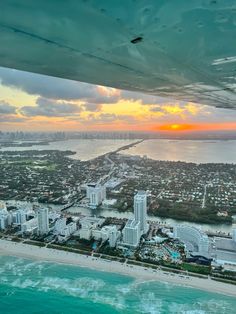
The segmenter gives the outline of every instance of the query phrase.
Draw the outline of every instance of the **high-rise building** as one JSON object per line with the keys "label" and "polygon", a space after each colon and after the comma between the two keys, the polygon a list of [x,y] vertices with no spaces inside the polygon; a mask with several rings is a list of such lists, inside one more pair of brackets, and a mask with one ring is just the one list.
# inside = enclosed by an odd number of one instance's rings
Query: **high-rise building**
{"label": "high-rise building", "polygon": [[0,215],[0,230],[2,230],[6,229],[7,225],[7,221],[5,216],[4,215]]}
{"label": "high-rise building", "polygon": [[38,208],[38,232],[40,235],[47,234],[49,231],[49,225],[48,208]]}
{"label": "high-rise building", "polygon": [[90,194],[92,190],[96,187],[96,183],[89,183],[88,185],[87,183],[86,192],[86,196],[89,200],[90,197]]}
{"label": "high-rise building", "polygon": [[8,227],[9,223],[9,216],[10,216],[7,210],[5,202],[1,201],[0,202],[0,229],[6,229]]}
{"label": "high-rise building", "polygon": [[185,244],[185,249],[193,255],[199,255],[204,256],[208,258],[209,256],[209,250],[210,244],[208,236],[201,230],[195,227],[184,224],[180,225],[176,225],[174,228],[173,237],[177,239],[178,239]]}
{"label": "high-rise building", "polygon": [[111,247],[115,247],[119,236],[120,236],[120,231],[118,231],[115,225],[113,226],[111,226],[109,234],[109,246]]}
{"label": "high-rise building", "polygon": [[15,216],[16,221],[15,222],[16,224],[21,225],[26,222],[26,212],[24,210],[20,209],[16,211]]}
{"label": "high-rise building", "polygon": [[145,191],[138,191],[138,192],[134,197],[134,211],[135,221],[140,222],[140,229],[141,235],[147,233],[148,229],[147,218],[147,195]]}
{"label": "high-rise building", "polygon": [[87,198],[89,198],[89,205],[91,208],[95,208],[101,204],[102,202],[106,197],[106,188],[100,184],[88,184],[86,194],[87,194]]}
{"label": "high-rise building", "polygon": [[139,222],[134,219],[129,219],[126,224],[123,230],[123,240],[124,244],[135,247],[138,246],[140,239],[141,234],[140,231],[140,222]]}
{"label": "high-rise building", "polygon": [[22,224],[21,225],[21,229],[22,233],[36,233],[38,229],[38,221],[37,217],[32,219],[31,219]]}
{"label": "high-rise building", "polygon": [[55,222],[54,228],[54,232],[55,234],[59,234],[63,232],[63,231],[66,227],[66,220],[68,220],[64,217],[59,219]]}
{"label": "high-rise building", "polygon": [[145,191],[139,191],[134,197],[134,219],[132,219],[128,220],[123,230],[123,240],[124,244],[129,245],[134,247],[138,246],[140,239],[143,234],[147,233],[148,229],[147,218],[147,195]]}

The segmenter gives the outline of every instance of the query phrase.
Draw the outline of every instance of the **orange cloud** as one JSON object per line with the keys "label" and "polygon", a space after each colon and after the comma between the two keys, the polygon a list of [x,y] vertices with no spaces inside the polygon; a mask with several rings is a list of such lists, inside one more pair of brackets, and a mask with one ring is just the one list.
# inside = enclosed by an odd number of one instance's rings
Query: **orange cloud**
{"label": "orange cloud", "polygon": [[182,107],[178,104],[170,104],[168,105],[164,105],[161,107],[163,111],[165,111],[166,114],[175,115],[177,115],[183,118],[186,116],[184,114],[185,108]]}
{"label": "orange cloud", "polygon": [[190,114],[195,115],[196,115],[201,111],[202,107],[201,105],[197,105],[192,103],[187,103],[185,106],[185,108]]}

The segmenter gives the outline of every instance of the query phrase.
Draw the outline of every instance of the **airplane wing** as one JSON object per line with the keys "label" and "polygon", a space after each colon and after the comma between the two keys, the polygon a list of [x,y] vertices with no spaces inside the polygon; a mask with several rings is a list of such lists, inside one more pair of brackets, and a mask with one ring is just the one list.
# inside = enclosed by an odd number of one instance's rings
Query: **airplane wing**
{"label": "airplane wing", "polygon": [[121,0],[117,1],[99,0],[1,0],[0,7],[0,66],[103,85],[161,96],[227,108],[234,108],[236,103],[236,0],[137,0]]}

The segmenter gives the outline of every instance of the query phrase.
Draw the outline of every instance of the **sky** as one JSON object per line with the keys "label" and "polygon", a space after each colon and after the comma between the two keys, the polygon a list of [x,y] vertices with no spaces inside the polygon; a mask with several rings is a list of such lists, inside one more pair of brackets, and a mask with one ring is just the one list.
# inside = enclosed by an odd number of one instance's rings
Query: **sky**
{"label": "sky", "polygon": [[163,98],[135,92],[121,90],[113,88],[79,82],[36,74],[0,67],[0,131],[7,131],[159,131],[182,132],[197,131],[236,130],[236,110],[222,109],[204,105]]}

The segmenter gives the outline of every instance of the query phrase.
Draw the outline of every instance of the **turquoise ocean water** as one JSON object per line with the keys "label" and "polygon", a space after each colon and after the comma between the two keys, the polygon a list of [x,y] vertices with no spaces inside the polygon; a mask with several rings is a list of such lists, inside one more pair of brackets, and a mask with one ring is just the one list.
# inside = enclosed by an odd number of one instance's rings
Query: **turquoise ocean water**
{"label": "turquoise ocean water", "polygon": [[[166,283],[150,282],[139,282],[129,277],[103,272],[94,271],[90,269],[38,261],[34,261],[18,258],[1,256],[0,261],[0,313],[5,313],[23,314],[28,313],[33,314],[46,313],[53,314],[76,313],[80,314],[117,313],[168,313],[202,314],[206,313],[223,314],[225,313],[230,314],[236,313],[236,299],[218,294],[209,293],[194,289]],[[231,289],[236,289],[233,285]]]}

